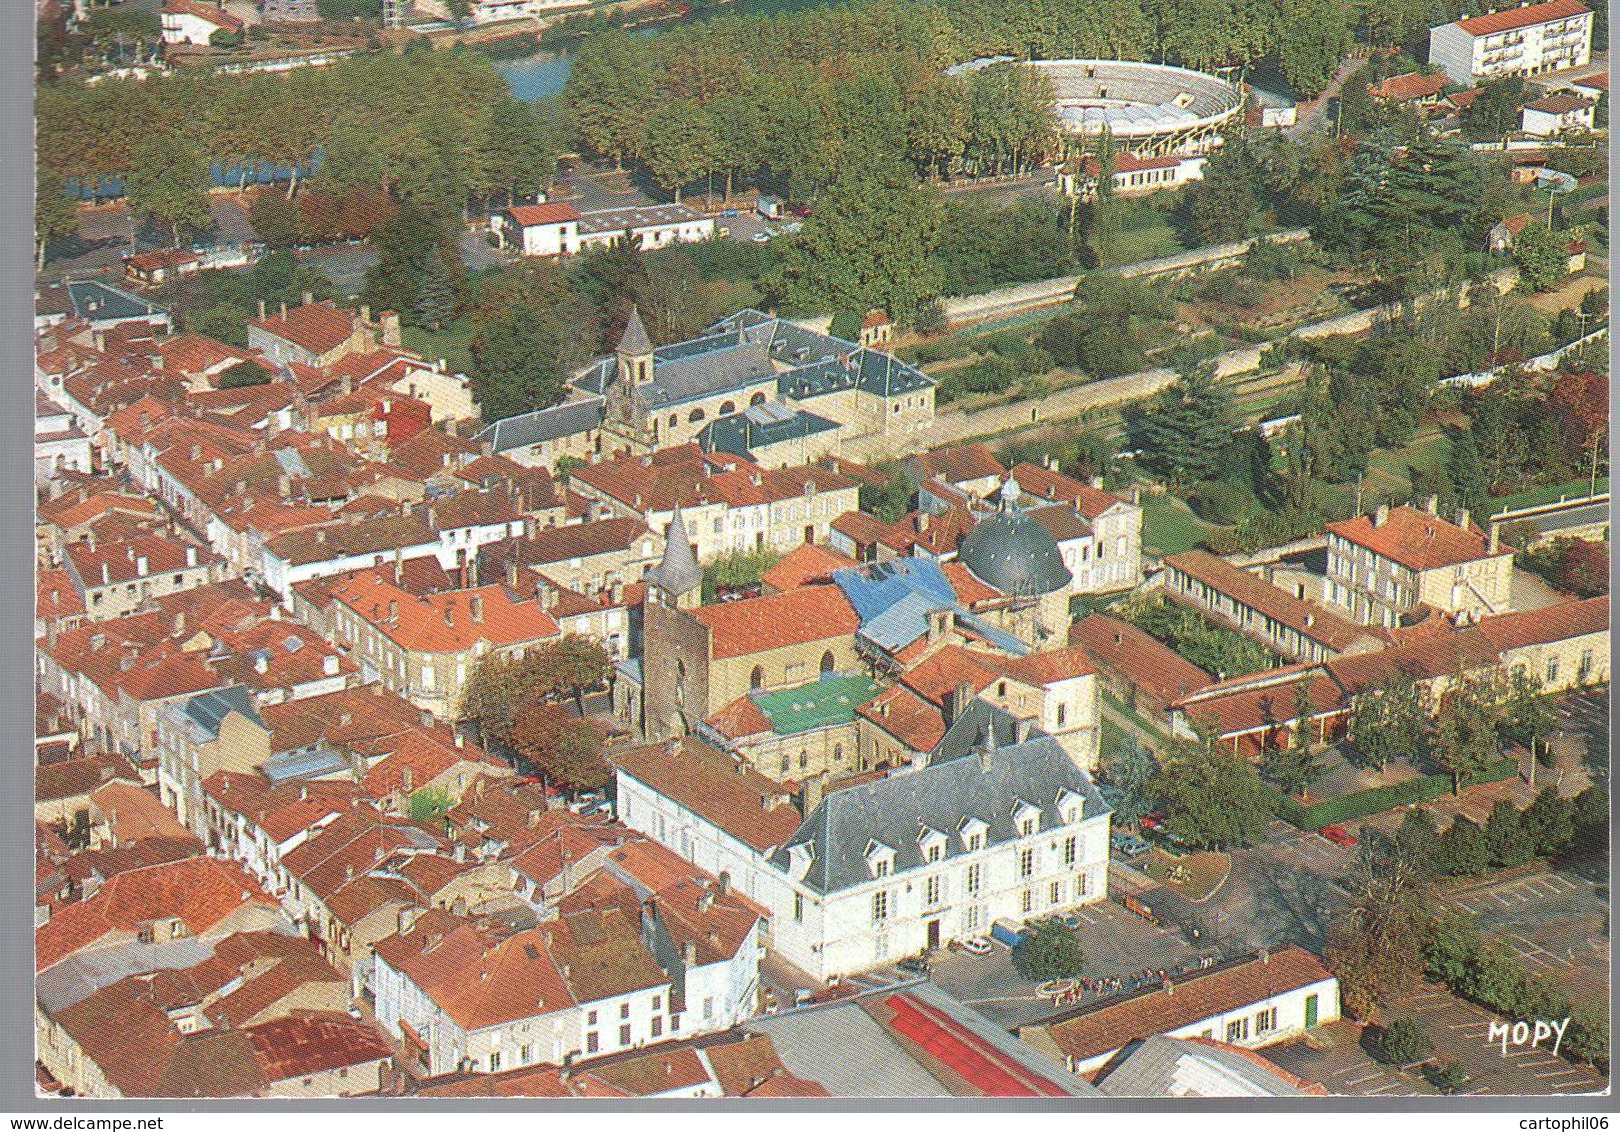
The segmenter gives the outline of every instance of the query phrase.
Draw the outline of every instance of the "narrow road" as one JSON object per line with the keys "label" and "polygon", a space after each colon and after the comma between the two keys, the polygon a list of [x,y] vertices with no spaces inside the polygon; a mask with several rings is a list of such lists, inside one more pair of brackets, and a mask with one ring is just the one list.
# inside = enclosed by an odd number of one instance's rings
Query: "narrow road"
{"label": "narrow road", "polygon": [[1295,126],[1288,132],[1290,136],[1302,138],[1330,127],[1333,119],[1327,112],[1338,96],[1350,74],[1362,66],[1365,60],[1357,58],[1343,60],[1327,85],[1316,99],[1307,103],[1301,103]]}

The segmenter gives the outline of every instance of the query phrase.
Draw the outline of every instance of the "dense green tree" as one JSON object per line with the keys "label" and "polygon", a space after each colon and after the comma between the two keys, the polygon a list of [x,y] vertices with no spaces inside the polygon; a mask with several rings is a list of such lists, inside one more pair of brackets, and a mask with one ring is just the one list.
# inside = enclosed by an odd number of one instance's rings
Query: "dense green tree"
{"label": "dense green tree", "polygon": [[473,392],[486,421],[555,404],[567,390],[567,376],[596,352],[600,344],[596,311],[576,289],[570,287],[564,270],[555,264],[530,262],[513,267],[479,283],[472,308]]}
{"label": "dense green tree", "polygon": [[1154,808],[1156,800],[1151,791],[1151,785],[1158,771],[1158,766],[1151,751],[1133,736],[1127,734],[1125,742],[1103,755],[1103,776],[1108,783],[1120,791],[1120,798],[1113,811],[1113,818],[1116,828],[1133,827],[1138,820]]}
{"label": "dense green tree", "polygon": [[1557,786],[1547,786],[1540,791],[1530,805],[1522,812],[1521,821],[1531,856],[1549,857],[1564,852],[1575,838],[1575,808],[1572,800],[1563,798],[1559,793]]}
{"label": "dense green tree", "polygon": [[387,309],[400,313],[407,321],[421,321],[424,278],[431,276],[428,313],[442,320],[447,309],[453,311],[459,290],[460,258],[456,251],[452,229],[445,219],[423,204],[407,201],[373,236],[379,262],[367,272],[363,292],[369,305],[378,310]]}
{"label": "dense green tree", "polygon": [[1203,367],[1183,376],[1156,395],[1149,408],[1133,422],[1143,462],[1150,470],[1177,486],[1211,478],[1224,466],[1232,441],[1231,394],[1208,369]]}
{"label": "dense green tree", "polygon": [[299,208],[281,192],[272,189],[255,194],[249,209],[249,219],[256,235],[270,248],[285,248],[294,246],[299,242],[301,229]]}
{"label": "dense green tree", "polygon": [[1387,1064],[1398,1066],[1408,1065],[1426,1060],[1433,1052],[1433,1044],[1419,1021],[1412,1015],[1401,1015],[1380,1028],[1376,1040],[1376,1047],[1379,1059]]}
{"label": "dense green tree", "polygon": [[713,127],[708,115],[701,107],[684,99],[664,102],[647,117],[640,144],[640,154],[654,180],[662,187],[672,192],[675,202],[680,203],[682,187],[722,164],[720,154],[713,142]]}
{"label": "dense green tree", "polygon": [[206,161],[200,150],[179,135],[155,136],[132,151],[129,169],[125,177],[125,190],[131,209],[136,215],[157,221],[169,227],[174,245],[179,245],[182,232],[195,233],[207,229],[212,221],[207,198],[208,171]]}
{"label": "dense green tree", "polygon": [[1525,80],[1520,76],[1511,75],[1478,83],[1477,96],[1462,114],[1464,124],[1472,134],[1483,139],[1498,140],[1517,131],[1520,124],[1520,108],[1528,99]]}
{"label": "dense green tree", "polygon": [[40,166],[36,170],[35,222],[36,270],[44,270],[47,248],[51,241],[75,235],[78,229],[78,218],[76,204],[67,193],[62,179],[47,172]]}
{"label": "dense green tree", "polygon": [[1032,981],[1044,981],[1062,978],[1075,979],[1083,974],[1086,960],[1083,949],[1074,935],[1059,921],[1047,919],[1028,925],[1022,942],[1013,950],[1013,961],[1020,974]]}
{"label": "dense green tree", "polygon": [[512,724],[509,744],[512,751],[532,766],[550,782],[566,789],[581,790],[601,789],[609,780],[611,773],[603,754],[603,735],[598,725],[556,704],[543,703],[519,714]]}
{"label": "dense green tree", "polygon": [[1440,852],[1437,862],[1441,871],[1450,876],[1476,876],[1484,872],[1489,862],[1489,847],[1480,826],[1466,817],[1458,816],[1441,837]]}
{"label": "dense green tree", "polygon": [[1561,1050],[1577,1060],[1593,1065],[1606,1075],[1609,1070],[1609,1018],[1607,1012],[1593,1005],[1583,1004],[1575,1008],[1570,1025],[1562,1043]]}
{"label": "dense green tree", "polygon": [[1246,759],[1220,751],[1201,741],[1177,743],[1148,788],[1151,794],[1164,802],[1169,828],[1197,848],[1240,848],[1259,837],[1271,815],[1264,788],[1252,765]]}
{"label": "dense green tree", "polygon": [[614,29],[584,39],[573,58],[564,97],[575,128],[587,147],[620,163],[642,143],[642,117],[653,100],[655,78],[646,55],[626,32]]}
{"label": "dense green tree", "polygon": [[1599,857],[1607,852],[1609,841],[1609,802],[1607,790],[1601,785],[1591,785],[1574,798],[1572,816],[1574,833],[1571,845],[1572,851],[1584,856]]}
{"label": "dense green tree", "polygon": [[1395,835],[1395,841],[1401,852],[1427,874],[1432,875],[1437,872],[1441,845],[1441,838],[1432,816],[1426,809],[1417,808],[1406,811]]}
{"label": "dense green tree", "polygon": [[859,490],[859,509],[882,521],[891,523],[897,521],[909,511],[915,487],[897,464],[888,472],[886,480],[880,485],[863,482]]}
{"label": "dense green tree", "polygon": [[1502,690],[1495,681],[1484,676],[1459,675],[1440,702],[1429,743],[1430,756],[1453,777],[1453,794],[1459,794],[1464,779],[1493,763],[1501,757],[1500,735]]}
{"label": "dense green tree", "polygon": [[1528,836],[1516,807],[1508,799],[1499,799],[1493,806],[1482,830],[1491,862],[1495,865],[1507,867],[1523,864],[1535,854],[1534,840]]}
{"label": "dense green tree", "polygon": [[423,263],[416,287],[415,296],[407,317],[414,324],[438,332],[456,316],[457,294],[456,282],[442,252],[436,249]]}
{"label": "dense green tree", "polygon": [[941,240],[942,207],[936,189],[913,184],[907,171],[888,163],[845,171],[824,191],[812,216],[784,250],[781,283],[785,300],[808,310],[861,310],[883,308],[900,323],[907,323],[922,303],[941,294],[944,273],[934,254]]}
{"label": "dense green tree", "polygon": [[1416,987],[1430,930],[1428,909],[1432,901],[1426,868],[1398,845],[1385,839],[1364,838],[1345,884],[1351,898],[1350,908],[1331,923],[1324,958],[1341,983],[1341,1000],[1347,1015],[1365,1021],[1373,1017],[1379,1002],[1400,996]]}
{"label": "dense green tree", "polygon": [[1306,98],[1314,98],[1327,86],[1350,44],[1350,30],[1347,19],[1347,6],[1340,0],[1282,0],[1278,7],[1276,53],[1282,74],[1292,87]]}
{"label": "dense green tree", "polygon": [[1567,275],[1567,253],[1564,247],[1570,236],[1553,232],[1542,223],[1533,221],[1525,226],[1513,240],[1513,257],[1520,269],[1523,282],[1534,291],[1548,291],[1557,287]]}
{"label": "dense green tree", "polygon": [[1206,160],[1203,178],[1193,182],[1181,191],[1180,211],[1182,224],[1196,245],[1211,245],[1244,239],[1254,234],[1263,218],[1256,192],[1254,166],[1249,160],[1246,147],[1234,138]]}
{"label": "dense green tree", "polygon": [[1352,702],[1348,730],[1349,742],[1359,760],[1383,772],[1391,759],[1402,758],[1414,761],[1422,752],[1428,716],[1423,688],[1408,670],[1396,667],[1377,685],[1356,695]]}

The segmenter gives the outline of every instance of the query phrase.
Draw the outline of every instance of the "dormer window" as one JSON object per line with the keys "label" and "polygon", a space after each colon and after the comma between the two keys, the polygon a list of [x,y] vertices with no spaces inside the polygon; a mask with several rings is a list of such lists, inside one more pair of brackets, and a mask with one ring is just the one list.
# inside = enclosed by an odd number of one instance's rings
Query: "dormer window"
{"label": "dormer window", "polygon": [[1081,820],[1084,814],[1084,798],[1076,792],[1064,789],[1058,792],[1055,802],[1055,806],[1061,815],[1063,824],[1067,825],[1076,823]]}
{"label": "dormer window", "polygon": [[1039,832],[1041,812],[1040,808],[1021,800],[1014,807],[1012,813],[1013,821],[1020,837],[1027,837]]}
{"label": "dormer window", "polygon": [[875,878],[883,878],[892,875],[894,860],[894,849],[872,840],[868,842],[865,853],[865,858],[871,875]]}
{"label": "dormer window", "polygon": [[919,850],[925,862],[932,864],[940,862],[944,858],[947,839],[945,835],[934,829],[925,827],[919,834],[918,841]]}
{"label": "dormer window", "polygon": [[966,818],[959,824],[959,833],[965,850],[972,853],[985,847],[988,825],[977,818]]}

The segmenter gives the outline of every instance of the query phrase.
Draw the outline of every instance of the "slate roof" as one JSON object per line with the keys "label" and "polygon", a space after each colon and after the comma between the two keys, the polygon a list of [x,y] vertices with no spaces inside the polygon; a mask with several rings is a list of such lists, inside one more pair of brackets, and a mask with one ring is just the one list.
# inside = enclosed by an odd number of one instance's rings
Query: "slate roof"
{"label": "slate roof", "polygon": [[954,758],[829,792],[771,860],[779,869],[787,870],[789,846],[808,845],[815,855],[802,883],[823,895],[868,882],[872,878],[864,854],[874,841],[894,850],[894,874],[925,866],[917,838],[924,827],[947,834],[946,859],[964,852],[958,832],[965,818],[977,818],[987,824],[986,840],[991,845],[1016,838],[1013,813],[1021,802],[1042,808],[1042,829],[1057,829],[1063,821],[1056,802],[1064,790],[1082,796],[1086,818],[1107,812],[1108,808],[1090,780],[1055,740],[1043,735],[1023,743],[994,749],[987,758]]}
{"label": "slate roof", "polygon": [[628,355],[643,355],[653,351],[653,345],[647,333],[642,319],[639,313],[639,307],[633,304],[625,325],[615,346],[615,352]]}
{"label": "slate roof", "polygon": [[265,726],[255,709],[252,692],[239,684],[199,694],[187,701],[181,711],[199,741],[217,740],[224,717],[233,711],[244,716],[258,726]]}
{"label": "slate roof", "polygon": [[474,434],[473,440],[490,444],[493,452],[500,453],[589,431],[600,427],[604,418],[604,402],[600,396],[588,396],[498,420]]}
{"label": "slate roof", "polygon": [[841,427],[837,423],[821,416],[775,403],[765,403],[717,419],[707,424],[698,436],[699,445],[707,452],[720,451],[749,457],[754,449],[790,440],[806,438]]}
{"label": "slate roof", "polygon": [[702,586],[703,572],[699,565],[681,513],[677,506],[665,534],[664,554],[659,564],[644,575],[644,580],[677,597]]}

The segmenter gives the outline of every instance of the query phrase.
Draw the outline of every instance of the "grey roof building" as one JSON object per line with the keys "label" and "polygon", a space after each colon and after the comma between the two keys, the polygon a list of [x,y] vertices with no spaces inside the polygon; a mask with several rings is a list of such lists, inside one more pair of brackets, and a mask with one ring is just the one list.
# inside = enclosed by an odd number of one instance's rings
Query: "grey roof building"
{"label": "grey roof building", "polygon": [[1042,524],[1020,509],[1017,502],[1020,490],[1015,479],[1009,478],[1003,486],[1001,510],[978,523],[961,543],[958,558],[978,579],[1004,593],[1022,597],[1034,597],[1054,592],[1070,584],[1072,577],[1052,536]]}
{"label": "grey roof building", "polygon": [[929,828],[950,835],[974,818],[984,824],[987,847],[1021,838],[1014,816],[1023,808],[1040,809],[1042,829],[1068,824],[1057,803],[1065,793],[1079,796],[1088,819],[1110,810],[1093,783],[1055,739],[1043,734],[1009,746],[980,748],[970,757],[957,757],[828,792],[772,860],[780,867],[788,870],[792,847],[803,846],[813,855],[802,882],[806,888],[824,895],[871,882],[868,854],[874,844],[893,849],[893,874],[926,867],[918,831]]}

